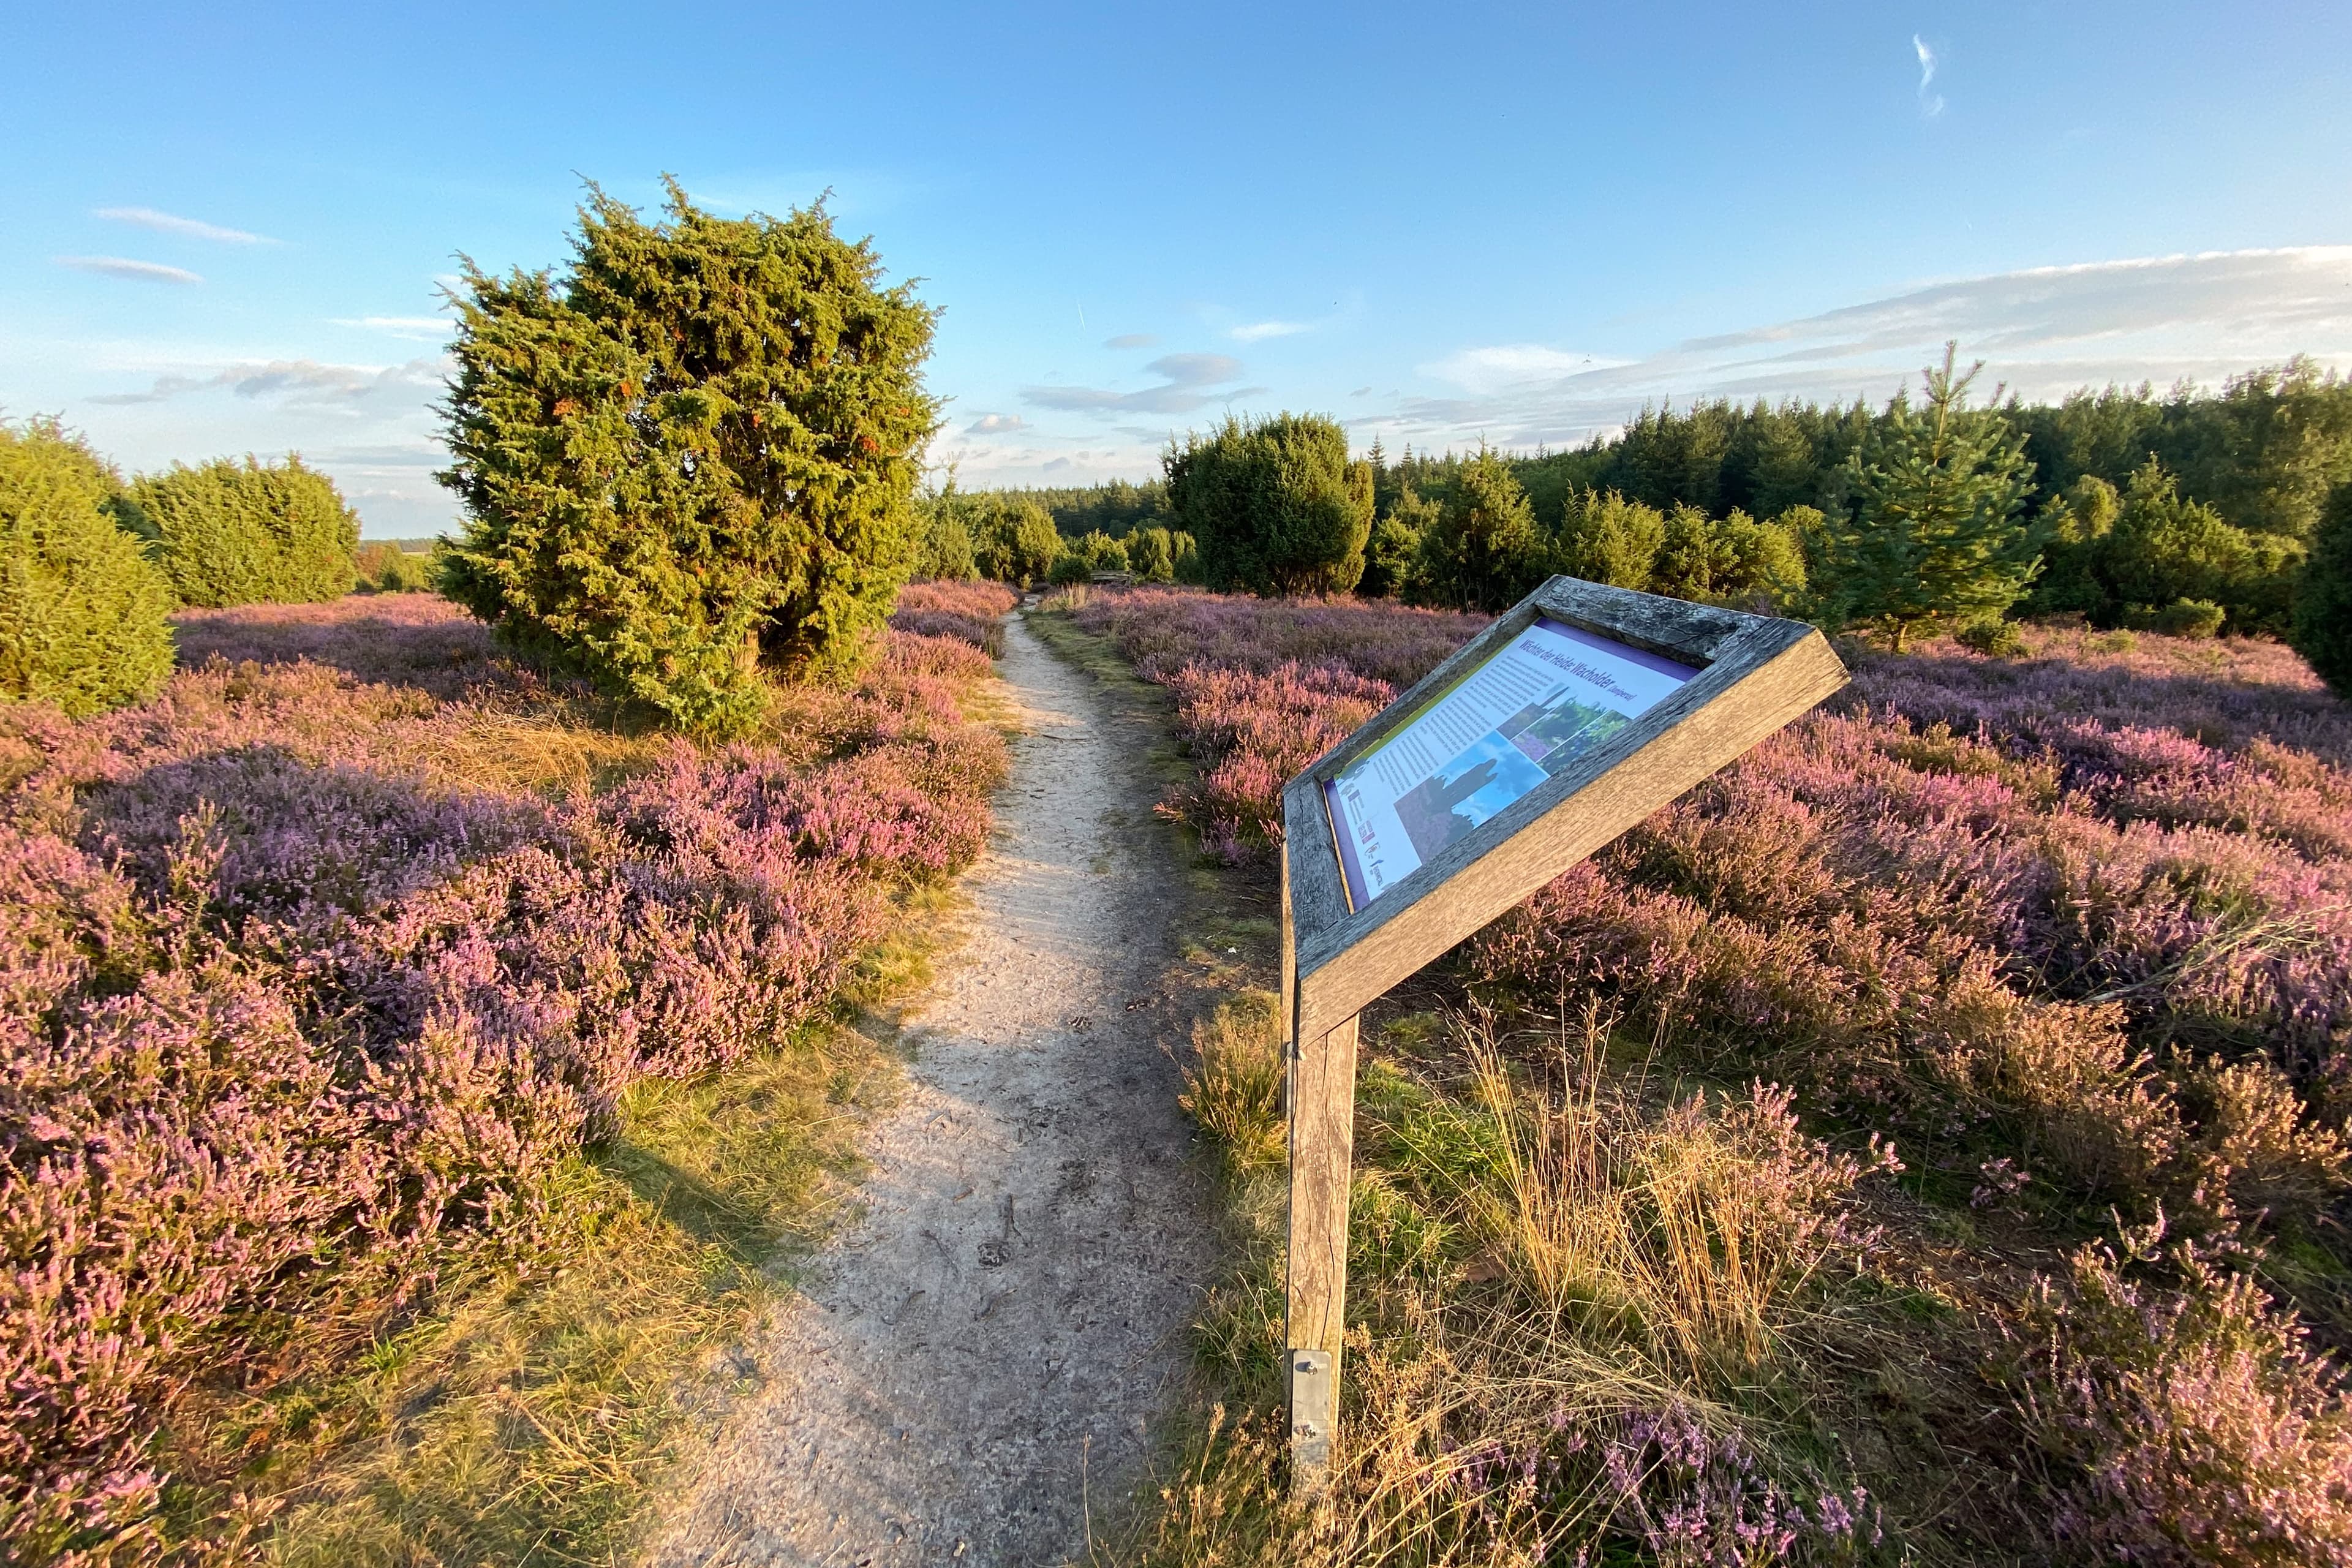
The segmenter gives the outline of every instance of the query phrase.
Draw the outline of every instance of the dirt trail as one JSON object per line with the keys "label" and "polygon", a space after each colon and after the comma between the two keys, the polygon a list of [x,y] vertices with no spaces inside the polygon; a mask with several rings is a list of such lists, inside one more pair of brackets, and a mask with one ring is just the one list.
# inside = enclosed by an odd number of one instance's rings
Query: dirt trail
{"label": "dirt trail", "polygon": [[1165,992],[1179,879],[1147,815],[1157,792],[1138,762],[1150,738],[1126,730],[1087,677],[1054,657],[1013,616],[1000,668],[1025,711],[992,848],[970,877],[969,937],[945,965],[933,997],[905,1020],[915,1052],[908,1093],[871,1134],[865,1214],[814,1266],[803,1299],[755,1352],[770,1384],[701,1471],[650,1555],[654,1564],[1053,1564],[1084,1552],[1087,1494],[1097,1518],[1137,1476],[1150,1422],[1173,1394],[1187,1356],[1183,1331],[1208,1264],[1205,1194],[1190,1166],[1169,1046],[1181,1036],[1181,999]]}

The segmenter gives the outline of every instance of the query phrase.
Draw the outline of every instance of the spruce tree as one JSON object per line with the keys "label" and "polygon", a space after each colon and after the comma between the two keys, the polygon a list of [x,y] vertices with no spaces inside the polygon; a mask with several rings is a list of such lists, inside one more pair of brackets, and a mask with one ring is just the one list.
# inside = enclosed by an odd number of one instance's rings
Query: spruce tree
{"label": "spruce tree", "polygon": [[1926,407],[1915,411],[1900,395],[1850,457],[1842,473],[1844,506],[1827,542],[1827,588],[1841,619],[1875,626],[1899,653],[1916,629],[1944,620],[1972,622],[2000,616],[2023,595],[2039,565],[2038,550],[2021,514],[2033,473],[2020,436],[1997,413],[1968,411],[1965,395],[1982,362],[1956,375],[1955,343],[1948,343],[1943,364],[1925,371]]}
{"label": "spruce tree", "polygon": [[765,710],[763,670],[815,671],[849,666],[870,646],[918,552],[910,498],[937,409],[919,379],[935,318],[906,285],[885,289],[871,245],[840,239],[821,204],[785,216],[724,220],[698,210],[671,181],[667,222],[651,224],[592,185],[568,268],[492,277],[467,263],[458,299],[457,374],[445,409],[454,464],[443,479],[463,500],[468,522],[446,558],[444,591],[497,626],[503,636],[702,733],[740,731]]}

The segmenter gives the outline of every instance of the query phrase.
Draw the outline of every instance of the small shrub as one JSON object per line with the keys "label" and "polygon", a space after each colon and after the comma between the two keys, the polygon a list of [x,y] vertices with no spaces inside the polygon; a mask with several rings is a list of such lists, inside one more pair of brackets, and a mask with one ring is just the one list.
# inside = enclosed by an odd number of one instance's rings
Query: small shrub
{"label": "small shrub", "polygon": [[2062,1535],[2104,1560],[2165,1565],[2298,1563],[2344,1560],[2352,1551],[2352,1413],[2333,1367],[2306,1349],[2301,1331],[2273,1307],[2250,1278],[2221,1275],[2183,1252],[2170,1260],[2186,1274],[2185,1289],[2167,1290],[2131,1279],[2135,1250],[2150,1245],[2154,1236],[2136,1238],[2123,1256],[2102,1246],[2076,1253],[2064,1289],[2045,1289],[2037,1304],[2038,1326],[2048,1348],[2030,1393],[2030,1413],[2047,1444],[2069,1463],[2074,1479],[2055,1521]]}
{"label": "small shrub", "polygon": [[1158,524],[1137,528],[1127,536],[1128,569],[1133,572],[1138,582],[1147,584],[1165,584],[1174,581],[1176,555],[1174,539],[1168,529]]}
{"label": "small shrub", "polygon": [[216,460],[194,468],[177,465],[165,474],[142,476],[132,488],[132,499],[156,531],[160,562],[183,605],[218,608],[248,604],[327,602],[350,593],[356,584],[360,521],[330,479],[289,455],[283,462]]}
{"label": "small shrub", "polygon": [[2219,635],[2228,613],[2222,605],[2209,600],[2181,598],[2153,614],[2148,628],[2164,635],[2191,638],[2210,638]]}
{"label": "small shrub", "polygon": [[356,592],[373,594],[431,592],[436,584],[435,558],[431,553],[407,552],[394,543],[362,544],[353,559],[357,576]]}
{"label": "small shrub", "polygon": [[2344,1190],[2352,1159],[2338,1131],[2312,1123],[2289,1079],[2271,1063],[2251,1060],[2225,1066],[2210,1065],[2189,1076],[2187,1087],[2203,1112],[2199,1152],[2210,1184],[2242,1211],[2305,1220],[2325,1209]]}
{"label": "small shrub", "polygon": [[1075,550],[1066,550],[1055,559],[1045,579],[1054,586],[1066,586],[1089,582],[1094,570],[1086,554]]}
{"label": "small shrub", "polygon": [[1193,1026],[1194,1062],[1185,1068],[1181,1105],[1215,1142],[1230,1171],[1238,1175],[1279,1166],[1285,1159],[1285,1122],[1281,1106],[1284,1080],[1278,999],[1269,991],[1248,991],[1222,1000],[1213,1013]]}
{"label": "small shrub", "polygon": [[1126,573],[1133,570],[1127,541],[1113,538],[1099,530],[1094,530],[1075,542],[1072,550],[1085,559],[1091,572]]}
{"label": "small shrub", "polygon": [[902,589],[889,624],[897,630],[921,636],[954,637],[982,649],[993,658],[1002,656],[1003,640],[1003,616],[1018,604],[1018,596],[1003,584],[984,580],[910,583]]}
{"label": "small shrub", "polygon": [[83,442],[47,421],[20,426],[0,425],[0,698],[51,703],[75,718],[147,697],[162,684],[172,669],[171,591],[137,539],[119,526],[108,508],[120,490],[113,475]]}
{"label": "small shrub", "polygon": [[1970,623],[1955,634],[1955,640],[1976,652],[1994,658],[2016,658],[2027,652],[2027,644],[2016,624],[2005,619],[1995,618]]}

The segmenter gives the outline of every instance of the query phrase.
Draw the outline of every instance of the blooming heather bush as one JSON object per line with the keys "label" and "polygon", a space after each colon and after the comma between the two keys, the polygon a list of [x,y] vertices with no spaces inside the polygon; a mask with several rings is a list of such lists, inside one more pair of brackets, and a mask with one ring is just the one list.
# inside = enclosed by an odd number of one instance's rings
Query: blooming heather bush
{"label": "blooming heather bush", "polygon": [[1082,628],[1111,637],[1122,655],[1148,679],[1161,681],[1186,664],[1267,674],[1284,663],[1332,666],[1402,689],[1487,624],[1485,616],[1346,599],[1262,600],[1179,589],[1138,589],[1096,595],[1076,615]]}
{"label": "blooming heather bush", "polygon": [[889,624],[900,631],[930,637],[952,637],[972,644],[992,656],[1001,656],[1003,646],[1001,617],[1019,603],[1017,595],[1002,584],[985,580],[911,583],[901,588]]}
{"label": "blooming heather bush", "polygon": [[1208,853],[1234,863],[1281,840],[1279,791],[1285,782],[1360,724],[1485,624],[1485,617],[1344,600],[1269,601],[1228,597],[1189,590],[1139,589],[1090,596],[1075,609],[1080,626],[1109,637],[1145,678],[1168,685],[1177,699],[1177,728],[1200,764],[1202,778],[1171,793],[1162,808],[1194,824]]}
{"label": "blooming heather bush", "polygon": [[2066,1289],[2043,1291],[2035,1313],[2046,1349],[2030,1396],[2037,1428],[2074,1479],[2056,1521],[2061,1534],[2102,1560],[2153,1564],[2283,1564],[2345,1561],[2352,1552],[2352,1409],[2336,1370],[2307,1350],[2301,1329],[2273,1308],[2252,1280],[2184,1257],[2186,1288],[2169,1290],[2133,1281],[2114,1250],[2099,1246],[2074,1254]]}
{"label": "blooming heather bush", "polygon": [[854,689],[795,688],[788,729],[720,752],[640,742],[611,788],[537,790],[506,772],[469,772],[469,737],[551,721],[558,697],[487,651],[446,605],[357,600],[340,606],[225,614],[194,620],[189,643],[247,655],[180,674],[154,702],[78,724],[30,709],[6,718],[6,823],[0,835],[0,1554],[22,1562],[139,1562],[158,1552],[159,1422],[191,1382],[263,1377],[246,1338],[258,1312],[314,1302],[347,1259],[428,1279],[434,1247],[507,1246],[541,1223],[541,1176],[571,1150],[612,1130],[619,1095],[644,1076],[685,1077],[739,1058],[822,1008],[887,923],[891,888],[959,868],[982,843],[1002,743],[958,716],[957,687],[989,668],[963,643],[893,632],[883,661]]}
{"label": "blooming heather bush", "polygon": [[1197,781],[1174,790],[1163,808],[1196,825],[1207,851],[1234,863],[1244,858],[1253,847],[1281,842],[1279,794],[1285,783],[1387,704],[1395,693],[1390,685],[1335,668],[1286,663],[1266,673],[1184,665],[1165,681],[1177,698],[1177,731],[1205,766]]}
{"label": "blooming heather bush", "polygon": [[[1651,819],[1477,940],[1473,963],[1488,981],[1543,998],[1599,985],[1647,1022],[1812,1089],[1821,1102],[1875,1119],[1896,1111],[1911,1138],[1977,1128],[2024,1148],[2026,1165],[2083,1193],[2192,1192],[2276,1216],[2315,1214],[2343,1192],[2341,1142],[2323,1130],[2352,1109],[2352,714],[2276,644],[2147,639],[2114,650],[2080,633],[2035,631],[2030,658],[1987,659],[1947,642],[1860,668],[1848,692]],[[1476,619],[1345,602],[1290,605],[1163,590],[1102,595],[1076,614],[1172,691],[1203,775],[1174,800],[1227,853],[1278,836],[1278,786],[1385,700],[1476,629]],[[2300,1099],[2253,1112],[2187,1079],[2250,1057],[2269,1063]]]}

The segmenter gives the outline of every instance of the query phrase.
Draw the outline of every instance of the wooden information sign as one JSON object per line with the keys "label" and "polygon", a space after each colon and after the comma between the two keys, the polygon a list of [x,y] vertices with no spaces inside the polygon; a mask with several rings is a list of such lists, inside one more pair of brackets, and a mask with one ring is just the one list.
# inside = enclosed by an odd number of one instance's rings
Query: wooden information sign
{"label": "wooden information sign", "polygon": [[1284,788],[1283,920],[1290,1171],[1286,1314],[1294,1485],[1312,1490],[1328,1477],[1339,1410],[1358,1015],[1369,1003],[1843,686],[1846,671],[1814,626],[1555,576]]}

